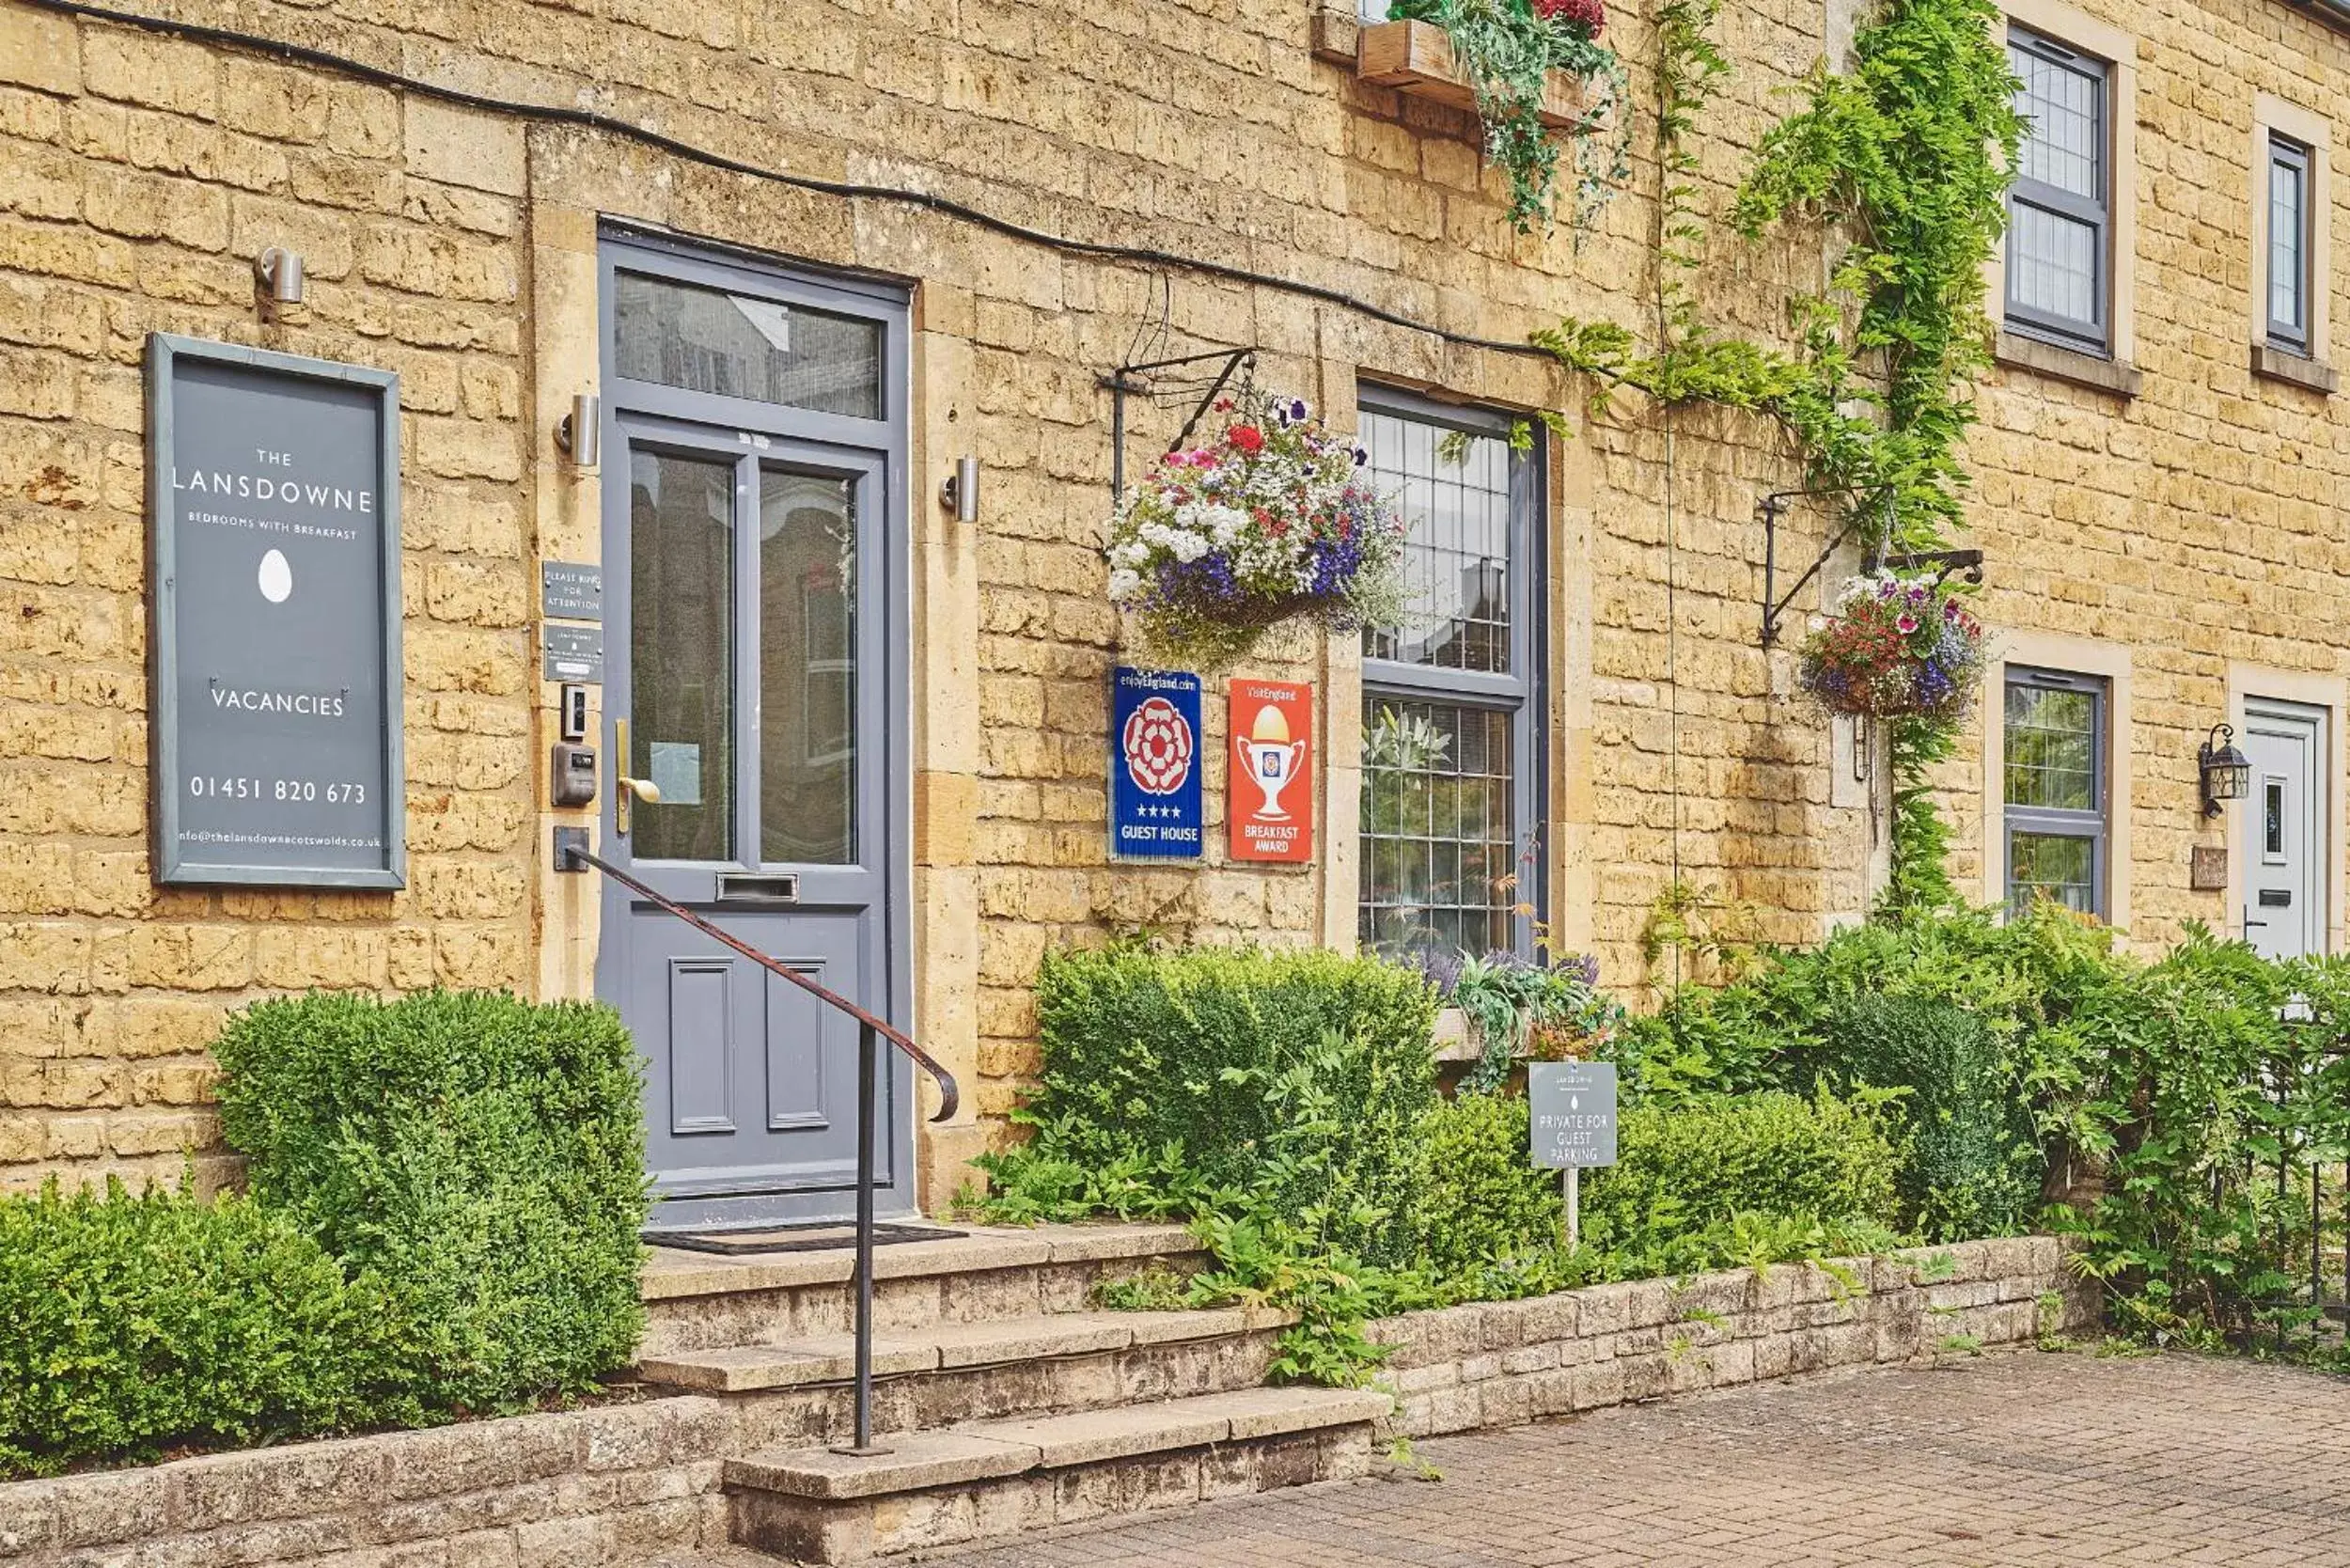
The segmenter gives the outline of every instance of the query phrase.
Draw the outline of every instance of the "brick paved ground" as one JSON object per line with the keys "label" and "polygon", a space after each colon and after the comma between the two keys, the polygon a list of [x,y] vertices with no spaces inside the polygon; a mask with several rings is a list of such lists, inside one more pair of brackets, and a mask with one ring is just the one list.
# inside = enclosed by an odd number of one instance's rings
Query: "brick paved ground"
{"label": "brick paved ground", "polygon": [[2184,1356],[2123,1360],[2023,1352],[1928,1370],[1875,1372],[1717,1393],[1504,1432],[1424,1441],[1418,1451],[1445,1473],[1440,1483],[1385,1479],[1308,1488],[1153,1515],[1135,1524],[927,1559],[963,1568],[1545,1568],[1555,1565],[1943,1565],[2205,1564],[2235,1568],[2350,1568],[2350,1382],[2295,1370]]}

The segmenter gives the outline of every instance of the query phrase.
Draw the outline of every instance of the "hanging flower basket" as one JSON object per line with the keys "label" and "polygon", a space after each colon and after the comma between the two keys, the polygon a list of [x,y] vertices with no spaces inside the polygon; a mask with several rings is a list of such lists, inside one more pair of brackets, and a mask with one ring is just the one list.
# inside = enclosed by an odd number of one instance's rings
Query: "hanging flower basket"
{"label": "hanging flower basket", "polygon": [[1966,712],[1981,678],[1984,663],[1983,630],[1955,590],[1932,577],[1876,572],[1851,579],[1842,591],[1831,619],[1810,632],[1800,650],[1800,684],[1832,712],[1880,717],[1909,715],[1954,719]]}
{"label": "hanging flower basket", "polygon": [[[1362,469],[1367,456],[1350,441],[1327,431],[1301,399],[1269,400],[1256,417],[1234,422],[1211,445],[1168,453],[1129,494],[1108,524],[1109,597],[1118,607],[1134,615],[1144,654],[1169,666],[1216,669],[1246,656],[1272,628],[1297,620],[1341,632],[1402,621],[1402,522],[1393,505],[1374,490]],[[1231,415],[1235,406],[1223,400],[1216,410]]]}

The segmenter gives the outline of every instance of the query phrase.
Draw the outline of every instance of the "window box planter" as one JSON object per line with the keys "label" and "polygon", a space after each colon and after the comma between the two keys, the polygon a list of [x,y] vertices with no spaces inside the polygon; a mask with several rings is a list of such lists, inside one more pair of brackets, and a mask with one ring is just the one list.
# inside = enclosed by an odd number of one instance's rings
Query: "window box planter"
{"label": "window box planter", "polygon": [[1461,1009],[1447,1007],[1436,1013],[1433,1033],[1434,1058],[1441,1063],[1475,1061],[1481,1057],[1481,1047],[1469,1027],[1466,1015]]}
{"label": "window box planter", "polygon": [[[1345,11],[1331,7],[1317,15],[1317,54],[1325,59],[1353,64],[1359,81],[1476,114],[1474,91],[1456,68],[1449,37],[1435,24],[1416,21],[1359,23]],[[1564,127],[1575,123],[1581,113],[1581,85],[1564,71],[1552,71],[1541,118],[1546,125]]]}

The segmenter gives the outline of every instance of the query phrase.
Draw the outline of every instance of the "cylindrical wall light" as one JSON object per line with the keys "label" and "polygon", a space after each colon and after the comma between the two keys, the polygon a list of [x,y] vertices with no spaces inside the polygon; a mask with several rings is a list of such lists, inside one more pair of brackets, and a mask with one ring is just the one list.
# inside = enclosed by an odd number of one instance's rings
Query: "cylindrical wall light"
{"label": "cylindrical wall light", "polygon": [[302,303],[305,291],[304,263],[300,254],[278,246],[271,246],[261,252],[255,264],[256,276],[267,298],[277,305],[293,305]]}
{"label": "cylindrical wall light", "polygon": [[959,523],[974,524],[979,518],[979,465],[977,457],[967,455],[958,459],[954,472],[941,484],[940,505],[951,513]]}
{"label": "cylindrical wall light", "polygon": [[558,421],[556,431],[557,447],[569,455],[576,468],[595,467],[600,458],[600,398],[594,393],[581,393],[574,396],[572,412]]}

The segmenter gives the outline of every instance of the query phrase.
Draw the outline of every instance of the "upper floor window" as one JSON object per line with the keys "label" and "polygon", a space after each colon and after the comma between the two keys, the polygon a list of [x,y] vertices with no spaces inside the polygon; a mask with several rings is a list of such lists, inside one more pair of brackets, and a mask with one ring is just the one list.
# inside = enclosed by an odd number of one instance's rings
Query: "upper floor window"
{"label": "upper floor window", "polygon": [[1364,637],[1363,756],[1358,939],[1367,950],[1482,953],[1522,946],[1528,929],[1517,906],[1535,898],[1537,800],[1539,457],[1512,447],[1508,420],[1367,387],[1361,395],[1360,438],[1376,485],[1397,495],[1407,524],[1406,570],[1414,602],[1407,625],[1367,629]]}
{"label": "upper floor window", "polygon": [[2010,666],[2004,691],[2003,791],[2008,905],[2018,912],[2045,898],[2077,912],[2105,916],[2107,849],[2107,685],[2099,680],[2060,672]]}
{"label": "upper floor window", "polygon": [[2266,336],[2271,345],[2306,356],[2311,349],[2313,161],[2311,148],[2273,133],[2268,136],[2266,164]]}
{"label": "upper floor window", "polygon": [[2018,27],[2009,34],[2010,65],[2020,83],[2014,105],[2028,122],[2011,194],[2004,312],[2009,327],[2102,353],[2109,348],[2112,292],[2110,65]]}

